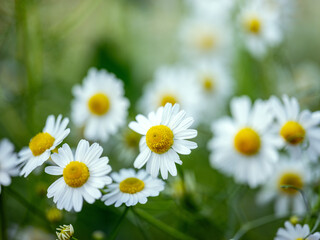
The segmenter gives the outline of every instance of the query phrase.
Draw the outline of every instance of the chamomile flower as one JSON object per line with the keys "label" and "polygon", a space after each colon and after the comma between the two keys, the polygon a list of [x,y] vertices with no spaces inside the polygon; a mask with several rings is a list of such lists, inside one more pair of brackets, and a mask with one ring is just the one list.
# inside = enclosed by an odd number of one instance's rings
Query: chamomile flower
{"label": "chamomile flower", "polygon": [[17,168],[18,161],[16,153],[14,153],[14,147],[12,143],[8,140],[3,138],[0,142],[0,195],[1,193],[1,185],[6,186],[7,186],[11,184],[11,176],[17,176],[19,173],[18,166]]}
{"label": "chamomile flower", "polygon": [[306,211],[304,202],[300,192],[295,189],[291,188],[284,188],[281,186],[288,186],[288,185],[304,190],[306,186],[310,182],[312,178],[312,174],[310,169],[306,162],[307,161],[295,161],[282,157],[281,161],[277,165],[271,177],[263,187],[259,193],[257,197],[257,202],[260,204],[264,204],[269,202],[275,199],[275,205],[274,207],[276,215],[283,216],[291,212],[292,213],[299,215],[303,214]]}
{"label": "chamomile flower", "polygon": [[122,130],[120,134],[116,137],[116,142],[115,149],[118,153],[118,158],[124,162],[132,164],[132,160],[139,152],[139,144],[141,136],[137,133],[127,128]]}
{"label": "chamomile flower", "polygon": [[183,21],[181,27],[179,34],[179,38],[181,43],[181,48],[182,54],[185,58],[190,59],[197,57],[213,57],[211,56],[222,58],[226,56],[230,55],[232,35],[225,21],[221,21],[206,15],[201,16],[188,18]]}
{"label": "chamomile flower", "polygon": [[208,122],[210,121],[220,113],[221,113],[225,105],[226,99],[232,95],[233,89],[233,80],[228,69],[219,62],[214,60],[203,60],[205,59],[196,61],[194,68],[196,78],[195,79],[197,84],[200,85],[201,92],[200,93],[201,102],[207,104],[202,104],[201,111],[201,121]]}
{"label": "chamomile flower", "polygon": [[265,182],[272,173],[275,163],[278,159],[278,154],[277,150],[281,143],[277,138],[276,133],[271,129],[273,121],[273,116],[269,111],[269,106],[267,102],[260,100],[256,100],[252,106],[249,98],[245,96],[231,99],[231,113],[233,118],[227,117],[222,118],[213,123],[212,128],[214,135],[213,139],[209,142],[208,147],[211,152],[210,157],[210,162],[212,167],[216,168],[229,175],[233,176],[238,183],[245,183],[253,188]]}
{"label": "chamomile flower", "polygon": [[75,98],[72,103],[72,113],[71,111],[72,120],[76,126],[83,127],[84,125],[84,137],[90,140],[96,140],[107,141],[110,135],[116,133],[120,127],[124,125],[127,117],[127,110],[129,106],[129,101],[124,96],[124,92],[123,83],[112,74],[104,70],[99,71],[92,67],[88,72],[87,76],[84,80],[82,86],[78,85],[75,86],[72,91]]}
{"label": "chamomile flower", "polygon": [[97,199],[101,198],[101,192],[98,190],[111,183],[111,178],[107,175],[111,170],[108,157],[100,157],[103,151],[102,147],[95,143],[90,146],[86,140],[81,140],[78,145],[74,155],[68,145],[64,144],[57,152],[51,156],[52,160],[59,166],[50,166],[45,168],[45,172],[52,175],[63,175],[48,188],[47,197],[49,198],[53,197],[53,201],[57,204],[57,209],[64,209],[70,212],[73,208],[77,212],[81,211],[83,203],[83,199],[91,204]]}
{"label": "chamomile flower", "polygon": [[213,16],[216,20],[219,20],[219,18],[223,18],[221,19],[225,21],[228,16],[229,18],[230,12],[236,1],[230,0],[188,0],[187,2],[190,8],[192,16],[193,15],[200,16],[204,14]]}
{"label": "chamomile flower", "polygon": [[300,112],[300,107],[298,101],[295,97],[290,98],[286,95],[282,96],[283,104],[281,102],[278,98],[274,97],[270,99],[275,116],[278,132],[291,155],[296,158],[298,158],[305,152],[310,160],[315,161],[317,160],[320,154],[320,111],[314,112],[313,113],[308,110],[304,110]]}
{"label": "chamomile flower", "polygon": [[67,137],[70,132],[70,128],[66,128],[70,120],[67,118],[62,119],[62,115],[59,115],[55,121],[55,116],[51,115],[47,119],[43,131],[39,133],[32,138],[29,143],[29,147],[26,147],[21,150],[18,155],[19,157],[19,164],[23,165],[20,175],[26,177],[36,168],[42,165],[45,161],[49,159],[53,150]]}
{"label": "chamomile flower", "polygon": [[302,239],[309,240],[319,240],[320,238],[320,233],[318,232],[313,233],[311,234],[309,226],[306,224],[305,223],[302,227],[300,224],[294,225],[293,225],[288,221],[286,221],[285,224],[285,228],[282,228],[278,229],[276,236],[274,240],[304,240]]}
{"label": "chamomile flower", "polygon": [[191,153],[191,149],[197,148],[197,144],[185,139],[191,139],[197,136],[197,131],[193,129],[189,129],[193,122],[194,121],[192,117],[186,117],[186,112],[180,109],[179,103],[173,106],[168,102],[165,107],[161,107],[155,112],[150,112],[147,117],[140,114],[136,116],[136,122],[130,122],[129,127],[133,130],[142,135],[143,135],[140,141],[140,153],[135,160],[134,165],[135,168],[141,168],[146,164],[146,171],[151,174],[152,177],[157,177],[160,169],[162,179],[167,179],[168,175],[168,171],[173,176],[177,176],[177,170],[175,164],[176,163],[181,165],[182,163],[178,154],[188,155]]}
{"label": "chamomile flower", "polygon": [[72,225],[71,224],[69,225],[62,225],[57,228],[56,234],[58,238],[58,240],[70,240],[74,234],[74,229]]}
{"label": "chamomile flower", "polygon": [[112,172],[111,176],[114,182],[113,184],[109,185],[107,190],[107,194],[103,196],[101,200],[104,201],[107,206],[115,204],[115,207],[118,207],[124,203],[127,206],[133,206],[139,203],[144,204],[147,202],[147,198],[151,196],[158,196],[159,194],[164,188],[165,183],[161,180],[156,178],[152,178],[145,170],[140,170],[136,173],[134,169],[121,169],[119,173]]}
{"label": "chamomile flower", "polygon": [[279,12],[274,8],[269,7],[264,0],[259,0],[251,1],[247,1],[245,6],[240,11],[238,20],[239,22],[239,27],[242,33],[243,41],[247,49],[251,54],[257,58],[262,58],[266,54],[268,49],[277,45],[282,41],[283,35],[281,28],[281,22],[279,18]]}
{"label": "chamomile flower", "polygon": [[193,116],[197,116],[199,110],[198,101],[200,94],[200,88],[194,81],[194,76],[193,72],[186,68],[182,67],[161,67],[156,71],[154,81],[146,87],[143,95],[139,101],[139,108],[145,115],[161,106],[165,106],[167,102],[173,105],[176,103],[180,104],[183,109]]}

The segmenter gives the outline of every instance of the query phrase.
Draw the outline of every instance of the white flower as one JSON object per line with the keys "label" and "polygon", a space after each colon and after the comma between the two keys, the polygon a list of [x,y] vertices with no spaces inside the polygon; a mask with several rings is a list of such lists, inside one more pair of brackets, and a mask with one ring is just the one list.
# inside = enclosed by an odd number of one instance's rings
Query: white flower
{"label": "white flower", "polygon": [[303,198],[301,194],[297,190],[290,188],[283,188],[280,186],[290,185],[300,189],[305,190],[306,185],[310,182],[312,178],[312,174],[310,169],[306,162],[307,161],[295,161],[281,157],[285,159],[280,160],[276,166],[271,177],[263,187],[259,193],[257,197],[257,202],[260,204],[264,204],[269,202],[275,199],[275,213],[279,216],[283,216],[291,212],[294,214],[300,215],[304,214],[306,210]]}
{"label": "white flower", "polygon": [[178,103],[173,106],[168,102],[165,107],[161,107],[155,112],[151,112],[148,114],[148,118],[140,114],[136,116],[137,122],[130,122],[129,127],[138,133],[143,135],[140,142],[140,153],[134,163],[134,168],[140,168],[147,164],[146,168],[147,172],[151,174],[152,177],[157,177],[160,169],[163,180],[168,178],[168,171],[173,176],[177,176],[177,170],[175,164],[176,163],[181,165],[182,163],[177,153],[187,155],[191,153],[191,149],[197,148],[197,144],[187,140],[197,136],[197,131],[193,129],[189,129],[193,122],[193,117],[186,117],[186,112],[183,110],[179,111],[180,107]]}
{"label": "white flower", "polygon": [[56,234],[58,238],[58,240],[70,240],[72,237],[74,233],[74,229],[72,225],[71,224],[69,225],[63,225],[59,226],[56,230],[57,230]]}
{"label": "white flower", "polygon": [[280,43],[282,41],[283,35],[281,28],[281,22],[279,18],[279,11],[275,8],[271,8],[265,1],[261,0],[247,1],[245,7],[244,5],[239,14],[239,19],[238,19],[244,43],[249,52],[254,56],[258,58],[262,58],[267,52],[268,48],[273,47]]}
{"label": "white flower", "polygon": [[199,104],[201,109],[201,116],[198,118],[203,122],[211,122],[214,117],[218,116],[218,114],[222,112],[226,104],[225,103],[228,97],[230,97],[233,92],[233,80],[231,76],[230,71],[225,67],[218,61],[212,59],[208,60],[201,60],[195,61],[194,72],[195,70],[195,79],[197,84],[200,85],[200,102],[206,104]]}
{"label": "white flower", "polygon": [[45,172],[52,175],[64,175],[53,183],[48,189],[47,197],[49,198],[53,197],[53,201],[57,204],[57,209],[65,209],[70,212],[72,208],[77,212],[81,211],[83,203],[83,199],[91,204],[97,199],[101,198],[101,192],[98,190],[111,183],[111,178],[107,175],[111,170],[108,157],[100,157],[103,151],[102,147],[95,143],[90,146],[86,140],[81,140],[78,145],[74,156],[69,146],[65,144],[58,150],[58,154],[53,154],[50,158],[59,166],[50,166],[45,168]]}
{"label": "white flower", "polygon": [[146,87],[143,95],[139,101],[139,108],[145,115],[161,106],[165,106],[166,103],[171,103],[173,106],[176,102],[191,115],[196,117],[199,110],[198,100],[200,96],[200,88],[194,81],[194,75],[192,71],[186,68],[180,67],[161,67],[156,71],[154,81]]}
{"label": "white flower", "polygon": [[308,110],[304,110],[300,112],[300,107],[298,101],[295,97],[290,98],[285,94],[282,99],[283,99],[283,105],[278,98],[274,97],[270,99],[276,119],[277,123],[277,128],[283,142],[286,146],[292,157],[297,158],[301,157],[302,153],[305,152],[310,160],[315,161],[317,160],[320,154],[320,111],[315,112],[313,113]]}
{"label": "white flower", "polygon": [[72,120],[75,124],[75,125],[80,127],[84,126],[84,137],[90,140],[96,140],[107,141],[110,135],[116,133],[121,126],[125,124],[127,115],[127,110],[129,106],[129,101],[124,96],[124,92],[123,83],[112,74],[104,70],[99,71],[92,67],[88,72],[87,76],[84,80],[82,86],[76,85],[73,89],[73,94],[75,98],[72,103]]}
{"label": "white flower", "polygon": [[305,223],[302,227],[300,224],[294,225],[293,225],[288,221],[286,221],[285,224],[285,228],[282,228],[278,229],[277,234],[274,240],[304,240],[302,239],[309,240],[319,240],[320,238],[320,233],[318,232],[311,234],[310,233],[310,229],[308,225],[306,224]]}
{"label": "white flower", "polygon": [[232,34],[230,31],[230,27],[226,21],[216,19],[206,15],[201,16],[188,18],[183,21],[181,27],[179,34],[179,38],[181,43],[181,48],[182,54],[185,59],[192,59],[195,57],[218,57],[223,60],[230,55],[232,48]]}
{"label": "white flower", "polygon": [[19,173],[18,166],[17,168],[18,161],[16,153],[14,153],[14,147],[12,143],[8,140],[3,138],[0,142],[0,195],[1,193],[1,185],[5,186],[9,186],[11,183],[11,176],[17,176]]}
{"label": "white flower", "polygon": [[66,129],[70,119],[66,118],[62,119],[62,115],[59,115],[55,122],[55,117],[51,114],[47,119],[43,131],[39,133],[32,138],[29,143],[29,147],[26,147],[21,150],[18,155],[19,157],[19,164],[24,165],[20,173],[21,177],[23,174],[26,178],[35,168],[42,165],[45,161],[49,159],[51,155],[51,151],[55,149],[68,135],[70,132],[70,128]]}
{"label": "white flower", "polygon": [[234,177],[237,182],[242,183],[246,183],[251,187],[255,187],[265,182],[272,173],[275,163],[278,159],[278,154],[277,150],[281,144],[272,128],[273,115],[269,111],[269,107],[268,103],[261,100],[256,100],[252,107],[249,97],[244,96],[242,97],[231,99],[231,113],[233,118],[225,117],[213,123],[212,128],[214,135],[213,139],[209,142],[208,147],[211,151],[210,158],[211,165],[225,173]]}
{"label": "white flower", "polygon": [[222,19],[227,20],[225,18],[229,16],[233,6],[234,6],[236,1],[232,0],[188,0],[187,2],[190,8],[192,16],[193,15],[200,16],[205,15],[209,15],[213,17],[217,20],[219,20],[219,18],[226,17]]}
{"label": "white flower", "polygon": [[101,200],[104,201],[107,206],[115,204],[115,207],[118,207],[124,203],[127,206],[133,206],[138,203],[144,204],[147,202],[147,198],[151,196],[158,196],[159,194],[164,188],[165,183],[161,180],[156,178],[152,178],[145,170],[140,170],[136,173],[134,169],[121,169],[119,173],[112,172],[111,177],[115,183],[109,185],[107,190],[107,194],[103,196]]}

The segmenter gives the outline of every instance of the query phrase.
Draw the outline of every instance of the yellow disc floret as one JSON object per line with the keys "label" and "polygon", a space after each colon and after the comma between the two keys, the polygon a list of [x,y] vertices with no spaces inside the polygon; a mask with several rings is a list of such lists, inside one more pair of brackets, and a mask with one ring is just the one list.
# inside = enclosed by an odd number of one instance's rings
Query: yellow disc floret
{"label": "yellow disc floret", "polygon": [[54,207],[46,211],[46,216],[49,221],[53,223],[61,221],[62,217],[62,211],[61,211],[58,209]]}
{"label": "yellow disc floret", "polygon": [[173,105],[177,103],[177,99],[172,95],[168,95],[170,94],[162,96],[160,103],[160,106],[164,106],[168,103],[171,103]]}
{"label": "yellow disc floret", "polygon": [[63,172],[63,176],[66,183],[68,185],[71,187],[75,188],[80,187],[87,182],[88,179],[90,175],[89,172],[88,168],[84,163],[77,161],[72,161],[74,162],[70,162],[64,169]]}
{"label": "yellow disc floret", "polygon": [[168,127],[164,125],[156,125],[158,126],[154,126],[149,129],[146,135],[146,141],[147,145],[150,149],[152,151],[158,154],[162,154],[166,152],[170,149],[174,142],[174,136],[172,130]]}
{"label": "yellow disc floret", "polygon": [[256,154],[259,151],[261,143],[260,137],[257,132],[250,128],[242,128],[236,135],[234,139],[234,145],[237,151],[243,154],[248,156]]}
{"label": "yellow disc floret", "polygon": [[253,17],[249,19],[245,22],[245,26],[247,30],[248,31],[253,34],[259,34],[261,30],[261,22],[259,18],[257,17]]}
{"label": "yellow disc floret", "polygon": [[44,132],[46,133],[40,132],[42,133],[39,133],[30,140],[29,147],[32,152],[34,156],[38,156],[45,152],[45,151],[49,149],[53,146],[55,139],[55,138],[50,135],[51,134]]}
{"label": "yellow disc floret", "polygon": [[90,98],[88,102],[88,105],[90,112],[96,115],[100,115],[99,116],[103,115],[107,113],[110,107],[110,102],[108,97],[103,93],[97,93]]}
{"label": "yellow disc floret", "polygon": [[200,33],[196,39],[196,43],[201,50],[206,51],[213,49],[215,45],[215,36],[214,38],[213,34],[207,33],[202,33],[201,35]]}
{"label": "yellow disc floret", "polygon": [[[278,185],[280,191],[287,194],[292,195],[293,195],[299,192],[295,189],[296,188],[299,189],[302,189],[303,185],[303,180],[299,173],[293,172],[288,172],[286,173],[285,173],[279,178]],[[294,188],[285,188],[281,187],[284,186],[293,186]]]}
{"label": "yellow disc floret", "polygon": [[119,187],[121,192],[125,193],[134,194],[143,190],[145,186],[144,182],[138,178],[130,177],[120,182]]}
{"label": "yellow disc floret", "polygon": [[214,79],[210,76],[204,76],[202,81],[203,87],[205,91],[210,92],[214,89],[215,85],[214,87]]}
{"label": "yellow disc floret", "polygon": [[281,136],[289,143],[295,145],[299,144],[300,143],[304,140],[305,136],[305,129],[297,122],[293,121],[289,121],[283,125],[280,131]]}

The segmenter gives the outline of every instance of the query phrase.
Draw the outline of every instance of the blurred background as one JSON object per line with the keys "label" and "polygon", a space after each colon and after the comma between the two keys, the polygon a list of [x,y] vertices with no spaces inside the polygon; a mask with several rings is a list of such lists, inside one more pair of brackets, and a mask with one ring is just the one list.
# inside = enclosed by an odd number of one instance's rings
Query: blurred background
{"label": "blurred background", "polygon": [[[90,67],[106,70],[113,73],[125,83],[125,96],[130,100],[129,121],[139,112],[135,105],[145,89],[142,87],[153,80],[155,71],[162,65],[169,65],[188,61],[187,56],[181,56],[179,36],[182,21],[189,13],[188,4],[182,0],[97,0],[93,1],[29,0],[0,0],[0,138],[8,138],[14,143],[16,152],[28,144],[32,136],[43,128],[47,116],[51,114],[70,116],[71,101],[73,98],[71,90],[74,85],[81,83]],[[178,177],[169,179],[166,189],[159,198],[150,198],[147,204],[139,207],[171,226],[198,239],[230,239],[241,226],[247,222],[270,214],[272,207],[258,208],[255,202],[255,191],[247,187],[234,184],[232,179],[227,178],[209,166],[206,144],[212,133],[206,125],[199,125],[198,149],[188,156],[182,156],[186,187],[182,187]],[[261,98],[266,99],[271,95],[281,95],[285,93],[297,97],[303,108],[320,110],[320,23],[319,19],[320,1],[309,0],[297,1],[285,24],[284,39],[282,43],[271,51],[267,57],[258,60],[252,56],[239,44],[231,44],[233,55],[230,61],[230,73],[234,80],[235,89],[232,96],[249,95],[252,99]],[[102,202],[98,201],[93,205],[85,204],[81,213],[70,213],[54,209],[54,202],[46,197],[46,189],[56,179],[40,171],[25,179],[20,177],[13,178],[13,183],[1,192],[5,207],[0,213],[5,216],[9,239],[55,239],[54,230],[58,225],[73,223],[77,239],[106,239],[120,215],[123,208],[106,207]],[[166,234],[130,213],[122,226],[117,239],[171,239]],[[272,239],[278,227],[282,225],[284,219],[258,227],[247,233],[243,239]],[[119,144],[116,136],[103,145],[113,170],[132,166],[133,161],[121,161],[114,147]],[[70,123],[71,135],[65,140],[74,148],[81,138],[81,131],[74,128]],[[231,21],[231,25],[225,28],[233,28],[236,23]],[[129,140],[136,144],[135,139]]]}

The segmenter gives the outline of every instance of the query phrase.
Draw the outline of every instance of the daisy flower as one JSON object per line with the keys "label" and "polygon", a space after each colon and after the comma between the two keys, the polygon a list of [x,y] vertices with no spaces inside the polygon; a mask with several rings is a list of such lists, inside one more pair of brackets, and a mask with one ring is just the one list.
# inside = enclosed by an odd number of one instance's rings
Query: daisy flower
{"label": "daisy flower", "polygon": [[66,143],[58,150],[58,154],[54,153],[51,157],[54,163],[55,163],[59,166],[49,166],[45,168],[45,172],[52,175],[63,175],[48,188],[47,197],[49,198],[53,197],[53,201],[57,204],[57,209],[64,209],[70,212],[73,208],[77,212],[81,211],[83,203],[83,199],[91,204],[97,199],[101,198],[101,193],[99,189],[112,182],[111,178],[107,175],[111,170],[108,157],[101,157],[103,150],[99,144],[95,143],[90,146],[86,140],[81,140],[78,145],[74,155],[69,147]]}
{"label": "daisy flower", "polygon": [[112,173],[111,176],[115,183],[109,185],[107,190],[107,194],[103,196],[101,200],[104,201],[107,206],[115,204],[115,207],[118,207],[124,203],[127,206],[133,206],[139,203],[144,204],[147,202],[147,198],[151,196],[158,196],[159,194],[164,188],[165,183],[161,180],[156,178],[152,178],[145,170],[140,170],[136,173],[134,169],[121,169],[119,173]]}
{"label": "daisy flower", "polygon": [[312,177],[311,169],[308,166],[305,161],[295,161],[282,157],[281,161],[277,164],[275,169],[271,177],[263,187],[259,193],[257,197],[257,202],[260,204],[265,204],[275,199],[275,206],[274,206],[276,215],[283,216],[291,212],[294,214],[301,215],[306,211],[304,202],[300,192],[292,188],[283,188],[280,186],[290,185],[303,190],[306,186],[311,181]]}
{"label": "daisy flower", "polygon": [[141,136],[137,133],[128,128],[121,130],[121,134],[118,134],[116,138],[115,151],[118,152],[118,158],[124,161],[124,162],[132,164],[132,160],[139,152],[139,144]]}
{"label": "daisy flower", "polygon": [[136,116],[136,122],[130,122],[129,125],[130,128],[143,136],[140,141],[140,153],[135,160],[134,165],[135,168],[140,168],[147,164],[146,168],[147,172],[151,174],[152,177],[157,177],[160,169],[162,179],[167,179],[168,175],[168,171],[173,176],[177,176],[177,171],[175,163],[182,164],[178,154],[187,155],[191,153],[191,149],[197,148],[197,144],[187,140],[197,136],[197,130],[189,129],[193,122],[194,121],[192,117],[186,117],[186,112],[180,109],[179,103],[173,106],[168,102],[165,107],[161,107],[155,112],[150,112],[147,117],[140,114]]}
{"label": "daisy flower", "polygon": [[320,233],[318,232],[311,234],[309,226],[306,224],[305,223],[302,227],[300,224],[294,225],[293,225],[288,221],[286,221],[285,224],[285,228],[282,228],[278,229],[276,236],[274,240],[304,240],[302,239],[309,240],[319,240],[320,238]]}
{"label": "daisy flower", "polygon": [[[186,1],[190,8],[192,16],[193,15],[200,16],[206,14],[206,15],[210,15],[218,19],[225,15],[226,15],[226,17],[230,15],[230,12],[235,4],[235,1],[231,0],[188,0]],[[223,18],[223,20],[227,20],[225,19]]]}
{"label": "daisy flower", "polygon": [[99,71],[94,68],[90,68],[87,76],[84,80],[82,86],[77,85],[71,89],[75,98],[72,102],[72,109],[71,113],[72,119],[76,126],[83,127],[84,125],[84,137],[90,140],[96,140],[107,141],[110,135],[116,133],[120,127],[125,124],[127,115],[127,110],[129,106],[129,101],[124,96],[124,90],[123,83],[112,74],[104,70]]}
{"label": "daisy flower", "polygon": [[320,111],[315,112],[313,113],[308,110],[304,110],[300,112],[300,107],[298,101],[295,97],[290,98],[286,95],[282,96],[283,104],[281,102],[278,98],[274,97],[270,99],[276,120],[277,124],[278,131],[281,137],[288,150],[293,157],[298,158],[301,156],[302,152],[306,152],[307,155],[310,160],[316,161],[320,154]]}
{"label": "daisy flower", "polygon": [[226,117],[220,119],[213,123],[212,128],[214,136],[207,146],[211,152],[210,159],[212,167],[216,168],[228,175],[232,175],[238,183],[245,183],[253,188],[265,182],[272,173],[275,163],[278,159],[278,149],[281,143],[277,138],[276,133],[271,129],[273,121],[273,116],[269,111],[269,107],[268,103],[261,100],[256,100],[252,107],[250,99],[246,96],[231,99],[231,110],[232,118]]}
{"label": "daisy flower", "polygon": [[29,147],[26,147],[21,150],[18,155],[19,157],[19,164],[22,164],[23,167],[19,175],[26,177],[37,167],[42,165],[45,161],[49,159],[53,150],[67,137],[70,132],[70,128],[66,129],[70,119],[66,118],[62,119],[62,115],[59,115],[55,121],[55,116],[51,115],[47,119],[43,131],[39,133],[32,138],[29,143]]}
{"label": "daisy flower", "polygon": [[58,240],[70,240],[74,234],[74,229],[72,225],[71,224],[69,225],[62,225],[57,228],[56,234],[58,238]]}
{"label": "daisy flower", "polygon": [[173,105],[177,103],[190,114],[196,117],[199,110],[198,100],[200,96],[200,88],[194,81],[194,75],[192,71],[186,68],[182,67],[161,67],[156,71],[154,81],[145,88],[144,93],[139,102],[139,108],[145,115],[161,106],[165,106],[167,102]]}
{"label": "daisy flower", "polygon": [[12,143],[8,140],[3,138],[0,142],[0,195],[1,193],[1,185],[5,186],[9,186],[11,183],[11,176],[17,176],[19,173],[18,166],[17,168],[18,161],[16,153],[14,153],[14,147]]}
{"label": "daisy flower", "polygon": [[[200,86],[200,102],[207,104],[200,104],[204,107],[201,107],[201,121],[208,122],[210,121],[220,113],[222,112],[225,106],[226,99],[232,95],[233,91],[233,80],[230,74],[230,71],[219,62],[214,60],[199,60],[195,63],[194,67],[196,83]],[[210,111],[207,110],[210,109]]]}
{"label": "daisy flower", "polygon": [[256,0],[254,1],[247,1],[245,6],[241,10],[238,17],[239,25],[244,43],[247,49],[254,57],[258,58],[262,58],[267,52],[268,48],[273,47],[277,45],[282,41],[283,35],[281,28],[281,22],[279,18],[279,11],[275,8],[271,8],[265,1],[261,0]]}

